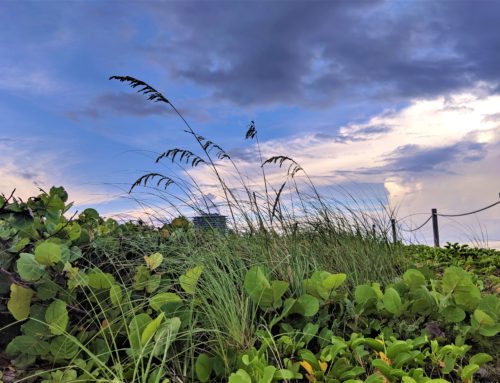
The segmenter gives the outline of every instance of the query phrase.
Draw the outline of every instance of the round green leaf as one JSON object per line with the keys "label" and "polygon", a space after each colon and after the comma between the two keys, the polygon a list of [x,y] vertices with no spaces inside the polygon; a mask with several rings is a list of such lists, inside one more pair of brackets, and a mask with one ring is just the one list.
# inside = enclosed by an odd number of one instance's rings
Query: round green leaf
{"label": "round green leaf", "polygon": [[360,285],[356,287],[355,294],[355,300],[359,305],[363,306],[369,302],[371,300],[377,300],[377,296],[376,293],[371,286],[367,285]]}
{"label": "round green leaf", "polygon": [[113,285],[112,287],[111,285],[110,291],[109,291],[111,303],[115,306],[119,306],[121,304],[123,297],[123,295],[121,287],[118,285]]}
{"label": "round green leaf", "polygon": [[405,283],[410,289],[410,290],[414,290],[426,284],[426,280],[424,275],[418,270],[414,269],[410,269],[405,272],[403,276],[403,280]]}
{"label": "round green leaf", "polygon": [[402,307],[402,303],[399,294],[394,288],[390,287],[385,290],[385,293],[383,299],[384,306],[386,310],[390,313],[395,315],[399,315],[401,313]]}
{"label": "round green leaf", "polygon": [[46,241],[41,243],[35,247],[35,258],[38,263],[42,265],[48,266],[52,266],[56,263],[61,259],[61,250],[60,245]]}
{"label": "round green leaf", "polygon": [[207,382],[210,378],[212,371],[213,367],[213,363],[211,359],[207,354],[203,353],[201,354],[200,354],[196,360],[195,365],[195,370],[198,380],[203,383]]}
{"label": "round green leaf", "polygon": [[43,275],[45,271],[45,266],[42,265],[35,260],[35,256],[33,254],[25,253],[21,253],[16,263],[18,273],[22,279],[26,281],[33,282],[39,280]]}
{"label": "round green leaf", "polygon": [[45,319],[50,329],[51,333],[55,335],[59,335],[64,333],[67,327],[69,320],[68,311],[67,313],[66,303],[60,300],[56,300],[48,306],[45,315]]}
{"label": "round green leaf", "polygon": [[32,298],[34,294],[34,291],[28,288],[15,284],[11,284],[10,289],[10,298],[7,304],[8,310],[13,316],[16,320],[24,320],[28,318]]}
{"label": "round green leaf", "polygon": [[160,311],[162,306],[168,303],[173,302],[182,302],[182,300],[177,294],[169,292],[163,292],[165,293],[160,293],[150,298],[150,307],[156,311]]}
{"label": "round green leaf", "polygon": [[144,259],[148,268],[151,270],[154,270],[160,266],[163,260],[163,256],[161,253],[157,252],[149,256],[144,256]]}
{"label": "round green leaf", "polygon": [[447,320],[450,322],[454,322],[458,323],[463,321],[464,320],[466,315],[465,311],[458,307],[454,306],[447,306],[441,313],[445,318]]}

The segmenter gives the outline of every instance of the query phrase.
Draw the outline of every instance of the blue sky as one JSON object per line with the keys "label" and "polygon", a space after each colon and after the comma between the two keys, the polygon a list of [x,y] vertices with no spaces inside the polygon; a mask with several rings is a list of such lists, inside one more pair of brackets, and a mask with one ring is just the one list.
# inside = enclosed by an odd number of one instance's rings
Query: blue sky
{"label": "blue sky", "polygon": [[[182,146],[194,150],[181,122],[166,105],[151,104],[124,84],[107,80],[112,75],[129,75],[144,80],[165,94],[199,133],[223,146],[234,157],[253,183],[258,162],[253,143],[242,139],[251,120],[255,120],[265,156],[285,154],[298,160],[325,194],[334,194],[337,187],[346,186],[370,199],[375,197],[398,207],[401,215],[428,212],[432,206],[450,214],[480,207],[497,199],[500,188],[500,87],[499,2],[422,2],[358,1],[316,2],[287,1],[133,2],[123,1],[3,1],[0,14],[0,192],[8,194],[15,187],[19,196],[27,197],[41,188],[64,184],[79,209],[92,205],[107,215],[128,212],[137,216],[139,206],[122,193],[144,171],[176,172],[176,168],[156,166],[151,159],[166,149]],[[491,240],[500,240],[498,207],[459,222],[443,222],[445,239],[466,241],[486,235]],[[210,191],[211,182],[200,168],[190,173]],[[424,231],[421,240],[429,240],[429,233]],[[419,224],[418,215],[408,226]]]}

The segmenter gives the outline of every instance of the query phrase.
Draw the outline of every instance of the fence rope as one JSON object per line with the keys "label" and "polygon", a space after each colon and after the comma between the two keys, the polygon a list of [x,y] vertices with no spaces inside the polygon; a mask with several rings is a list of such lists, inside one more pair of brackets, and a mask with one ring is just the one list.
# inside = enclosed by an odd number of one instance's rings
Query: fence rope
{"label": "fence rope", "polygon": [[408,229],[408,230],[402,228],[399,230],[406,232],[411,232],[416,231],[420,229],[426,225],[432,218],[432,215],[430,215],[425,222],[416,228],[412,229]]}
{"label": "fence rope", "polygon": [[477,213],[488,209],[496,205],[500,204],[500,201],[498,201],[485,207],[477,210],[465,213],[459,214],[439,214],[439,213],[436,215],[443,217],[458,217],[465,216]]}
{"label": "fence rope", "polygon": [[[458,214],[442,214],[438,213],[435,215],[442,217],[450,218],[451,217],[460,217],[475,214],[481,212],[497,205],[500,204],[500,200],[485,207],[470,212]],[[422,224],[415,228],[411,229],[406,229],[400,228],[401,231],[406,232],[413,232],[419,230],[423,227],[432,219],[433,215],[432,213]],[[415,213],[417,214],[412,214],[401,219],[397,220],[398,223],[409,217],[416,215],[423,214],[421,213]]]}

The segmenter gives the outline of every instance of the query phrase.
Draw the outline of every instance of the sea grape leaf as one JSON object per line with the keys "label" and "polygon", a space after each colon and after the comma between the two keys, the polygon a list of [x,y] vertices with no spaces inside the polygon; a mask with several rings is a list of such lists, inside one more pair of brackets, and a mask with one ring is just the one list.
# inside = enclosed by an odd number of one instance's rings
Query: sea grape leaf
{"label": "sea grape leaf", "polygon": [[276,367],[272,366],[273,365],[269,365],[265,367],[264,366],[262,377],[259,382],[260,383],[270,383],[273,381],[276,370]]}
{"label": "sea grape leaf", "polygon": [[322,286],[331,291],[336,289],[342,285],[346,279],[347,275],[343,273],[340,273],[336,274],[332,274],[328,275],[325,279],[322,280]]}
{"label": "sea grape leaf", "polygon": [[69,317],[66,304],[64,301],[57,299],[50,304],[47,309],[45,315],[45,319],[50,328],[51,333],[55,335],[63,334],[66,330],[69,321]]}
{"label": "sea grape leaf", "polygon": [[18,273],[23,280],[31,282],[34,282],[40,279],[43,275],[45,271],[45,267],[35,260],[35,255],[28,253],[21,253],[16,263]]}
{"label": "sea grape leaf", "polygon": [[148,314],[144,313],[139,314],[134,316],[130,322],[128,328],[129,326],[129,335],[128,333],[130,345],[133,349],[139,349],[141,345],[141,337],[143,332],[146,327],[152,320],[152,319]]}
{"label": "sea grape leaf", "polygon": [[236,372],[231,374],[229,378],[229,383],[252,383],[251,377],[250,376],[245,370],[241,369],[240,369]]}
{"label": "sea grape leaf", "polygon": [[136,272],[134,276],[134,281],[132,285],[132,287],[136,290],[144,290],[151,276],[150,270],[145,266],[141,265],[141,266],[136,267]]}
{"label": "sea grape leaf", "polygon": [[401,299],[399,294],[394,288],[390,287],[385,290],[385,291],[383,299],[384,306],[387,311],[394,315],[398,316],[401,314],[402,308],[403,308]]}
{"label": "sea grape leaf", "polygon": [[158,356],[163,355],[165,351],[169,349],[170,345],[174,342],[177,336],[179,330],[182,323],[179,317],[174,317],[165,320],[161,326],[154,335],[155,347],[152,355]]}
{"label": "sea grape leaf", "polygon": [[441,313],[445,318],[447,320],[450,322],[454,322],[458,323],[463,321],[465,318],[466,314],[464,310],[459,307],[453,306],[447,306]]}
{"label": "sea grape leaf", "polygon": [[99,270],[93,270],[87,274],[88,278],[88,284],[91,288],[98,289],[108,289],[115,285],[115,280],[112,274],[103,272]]}
{"label": "sea grape leaf", "polygon": [[44,338],[50,334],[47,324],[42,321],[35,319],[30,319],[22,324],[21,329],[23,334],[39,338]]}
{"label": "sea grape leaf", "polygon": [[160,313],[157,318],[156,318],[147,324],[143,331],[141,335],[141,345],[145,345],[151,338],[156,332],[159,327],[160,327],[161,323],[164,318],[164,313]]}
{"label": "sea grape leaf", "polygon": [[194,294],[196,285],[201,275],[203,270],[203,266],[197,266],[189,270],[179,277],[179,282],[184,291],[189,294]]}
{"label": "sea grape leaf", "polygon": [[29,288],[24,287],[16,284],[11,284],[10,289],[10,298],[7,304],[8,310],[13,316],[16,320],[24,320],[28,318],[32,298],[35,292]]}
{"label": "sea grape leaf", "polygon": [[80,225],[76,222],[71,222],[70,224],[66,226],[65,231],[71,241],[75,241],[80,238],[80,237],[82,230]]}
{"label": "sea grape leaf", "polygon": [[248,270],[245,276],[244,283],[244,288],[247,293],[255,304],[259,302],[265,289],[270,289],[271,286],[267,278],[262,270],[259,266],[254,266]]}
{"label": "sea grape leaf", "polygon": [[77,339],[70,335],[59,335],[52,340],[50,344],[50,352],[56,360],[64,359],[68,360],[75,357],[79,351],[79,347]]}
{"label": "sea grape leaf", "polygon": [[358,285],[355,290],[355,302],[362,306],[366,305],[367,303],[373,300],[377,300],[377,296],[376,293],[371,286],[367,285]]}
{"label": "sea grape leaf", "polygon": [[163,260],[163,256],[161,253],[157,252],[149,256],[144,256],[144,259],[146,263],[146,265],[150,270],[154,270],[160,266],[162,264]]}
{"label": "sea grape leaf", "polygon": [[478,371],[480,367],[479,365],[475,364],[470,364],[462,368],[461,373],[461,380],[464,382],[469,382],[471,379],[474,373]]}
{"label": "sea grape leaf", "polygon": [[318,312],[319,308],[319,302],[317,298],[311,295],[307,294],[303,294],[297,299],[291,308],[288,312],[289,314],[296,313],[302,315],[306,317],[312,317]]}
{"label": "sea grape leaf", "polygon": [[490,337],[494,336],[500,332],[500,324],[495,321],[496,320],[482,310],[476,309],[473,314],[471,319],[472,327],[478,330],[479,334],[485,336]]}
{"label": "sea grape leaf", "polygon": [[42,280],[41,282],[36,284],[36,298],[42,300],[47,300],[51,299],[55,297],[59,289],[59,286],[54,281],[48,280]]}
{"label": "sea grape leaf", "polygon": [[493,360],[492,356],[488,355],[490,354],[483,353],[479,353],[474,355],[469,359],[469,364],[476,364],[480,366]]}
{"label": "sea grape leaf", "polygon": [[60,245],[50,242],[46,241],[39,244],[35,247],[35,258],[38,263],[42,265],[48,266],[52,266],[61,260],[61,249]]}
{"label": "sea grape leaf", "polygon": [[426,284],[426,280],[424,275],[418,270],[414,269],[410,269],[405,272],[403,276],[403,280],[410,290],[415,290],[419,288],[420,286],[424,286]]}
{"label": "sea grape leaf", "polygon": [[182,300],[177,294],[169,292],[165,292],[157,294],[150,298],[150,302],[149,302],[152,309],[156,311],[160,311],[163,305],[164,305],[171,302],[182,302]]}
{"label": "sea grape leaf", "polygon": [[195,369],[196,375],[199,381],[203,383],[207,382],[210,378],[213,368],[213,363],[210,357],[205,353],[201,353],[197,358],[195,364]]}
{"label": "sea grape leaf", "polygon": [[155,290],[159,288],[161,281],[161,275],[159,274],[153,274],[155,275],[150,275],[148,279],[145,284],[145,288],[146,292],[151,293],[155,291]]}
{"label": "sea grape leaf", "polygon": [[121,286],[114,284],[116,285],[111,286],[110,291],[109,289],[110,299],[111,303],[115,306],[119,306],[121,304],[123,297]]}
{"label": "sea grape leaf", "polygon": [[12,357],[18,354],[24,354],[34,356],[43,356],[47,354],[50,350],[50,346],[48,342],[44,341],[37,337],[29,335],[21,335],[14,338],[7,346],[5,352],[7,356]]}

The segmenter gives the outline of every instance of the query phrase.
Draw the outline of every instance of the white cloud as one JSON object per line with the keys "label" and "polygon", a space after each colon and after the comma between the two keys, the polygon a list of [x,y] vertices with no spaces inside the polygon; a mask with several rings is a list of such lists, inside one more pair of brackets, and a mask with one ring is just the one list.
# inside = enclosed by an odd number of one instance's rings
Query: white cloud
{"label": "white cloud", "polygon": [[[324,186],[354,182],[384,183],[386,189],[389,205],[398,207],[400,217],[416,213],[430,213],[432,207],[444,213],[459,213],[479,208],[497,199],[500,190],[500,119],[499,115],[500,96],[479,96],[471,94],[459,94],[451,97],[414,101],[408,106],[398,111],[387,111],[374,116],[364,123],[343,125],[338,136],[312,134],[272,140],[261,144],[265,156],[286,155],[295,159],[312,177],[316,185]],[[464,242],[487,236],[492,240],[500,240],[500,205],[477,215],[458,219],[454,222],[444,218],[440,219],[442,242],[459,240]],[[398,171],[394,163],[394,153],[401,154],[401,148],[412,144],[416,151],[421,150],[414,171],[407,170],[412,160],[407,158],[406,167]],[[260,176],[254,170],[259,169],[258,161],[248,161],[248,153],[238,161],[239,168],[245,173],[251,174],[249,181],[257,183]],[[201,184],[212,185],[214,180],[207,171],[195,169],[193,174]],[[270,165],[267,169],[270,173],[269,178],[277,185],[284,171]],[[417,234],[420,240],[430,241],[432,237],[430,224]],[[425,214],[406,221],[408,226],[415,226],[426,218]],[[421,168],[429,161],[429,169]],[[215,192],[210,186],[205,192]],[[227,173],[231,175],[231,169],[227,168]],[[471,153],[466,151],[471,146]]]}
{"label": "white cloud", "polygon": [[67,152],[45,152],[35,148],[43,146],[33,140],[2,139],[0,143],[0,150],[3,154],[0,158],[0,192],[8,196],[15,188],[15,196],[24,200],[40,193],[40,188],[47,191],[52,186],[64,186],[69,195],[69,200],[75,202],[75,206],[108,202],[118,198],[101,187],[92,187],[80,185],[68,176],[71,165],[77,161]]}

